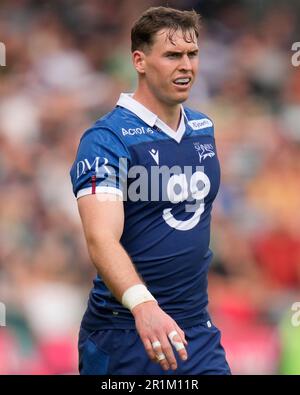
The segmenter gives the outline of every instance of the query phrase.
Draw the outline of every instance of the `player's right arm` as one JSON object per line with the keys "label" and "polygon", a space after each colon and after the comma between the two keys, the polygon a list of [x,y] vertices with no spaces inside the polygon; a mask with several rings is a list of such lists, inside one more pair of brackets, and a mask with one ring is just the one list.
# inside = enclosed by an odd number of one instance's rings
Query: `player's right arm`
{"label": "player's right arm", "polygon": [[[124,215],[123,202],[117,199],[108,199],[109,194],[92,194],[83,196],[78,199],[78,206],[90,257],[103,281],[120,303],[122,303],[122,299],[125,292],[134,285],[143,284],[143,281],[135,269],[134,265],[120,242],[124,223]],[[157,362],[156,355],[162,353],[167,357],[159,362],[164,370],[171,368],[176,369],[177,365],[173,350],[168,337],[169,333],[175,330],[178,334],[174,337],[174,341],[181,342],[187,345],[183,332],[172,318],[163,311],[159,306],[156,301],[147,301],[136,305],[131,310],[134,317],[137,330],[139,334],[150,359]],[[187,353],[185,347],[177,352],[183,360],[187,358]],[[152,344],[155,340],[161,342],[161,348],[153,349]]]}

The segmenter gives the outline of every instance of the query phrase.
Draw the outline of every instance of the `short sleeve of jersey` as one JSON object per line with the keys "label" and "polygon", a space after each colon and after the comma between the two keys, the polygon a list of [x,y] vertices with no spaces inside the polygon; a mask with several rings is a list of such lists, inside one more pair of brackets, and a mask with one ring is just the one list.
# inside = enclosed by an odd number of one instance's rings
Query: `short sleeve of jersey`
{"label": "short sleeve of jersey", "polygon": [[119,137],[110,130],[102,127],[93,127],[85,132],[80,141],[77,153],[76,158],[70,172],[74,195],[78,198],[86,195],[98,193],[114,193],[122,197],[127,177],[127,170],[130,159],[130,155],[126,147]]}

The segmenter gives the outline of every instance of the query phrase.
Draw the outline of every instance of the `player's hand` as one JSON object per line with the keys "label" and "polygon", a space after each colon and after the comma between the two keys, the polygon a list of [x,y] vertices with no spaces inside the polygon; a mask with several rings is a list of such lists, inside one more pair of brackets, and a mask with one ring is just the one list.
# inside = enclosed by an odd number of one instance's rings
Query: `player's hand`
{"label": "player's hand", "polygon": [[135,325],[149,357],[152,361],[160,363],[161,367],[165,370],[171,369],[175,370],[177,367],[177,362],[173,351],[172,344],[182,360],[186,360],[188,356],[185,346],[188,344],[183,331],[172,318],[161,309],[155,301],[149,301],[138,305],[133,308],[132,313],[135,319]]}

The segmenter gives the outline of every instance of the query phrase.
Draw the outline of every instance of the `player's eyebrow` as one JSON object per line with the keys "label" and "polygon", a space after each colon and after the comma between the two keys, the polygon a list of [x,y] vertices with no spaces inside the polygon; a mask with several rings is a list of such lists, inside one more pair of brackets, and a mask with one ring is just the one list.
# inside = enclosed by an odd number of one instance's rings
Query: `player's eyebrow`
{"label": "player's eyebrow", "polygon": [[197,55],[199,51],[199,49],[193,49],[195,50],[186,51],[182,51],[170,50],[163,53],[163,55],[167,56],[170,55],[180,55],[185,53],[189,54],[193,54]]}

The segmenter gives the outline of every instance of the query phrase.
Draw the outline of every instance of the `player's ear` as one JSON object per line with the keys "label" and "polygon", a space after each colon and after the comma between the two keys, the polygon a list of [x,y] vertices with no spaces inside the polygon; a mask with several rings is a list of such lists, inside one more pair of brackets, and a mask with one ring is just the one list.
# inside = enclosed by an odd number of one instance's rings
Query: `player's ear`
{"label": "player's ear", "polygon": [[143,74],[145,73],[145,54],[143,51],[135,50],[132,54],[132,58],[133,64],[138,73]]}

